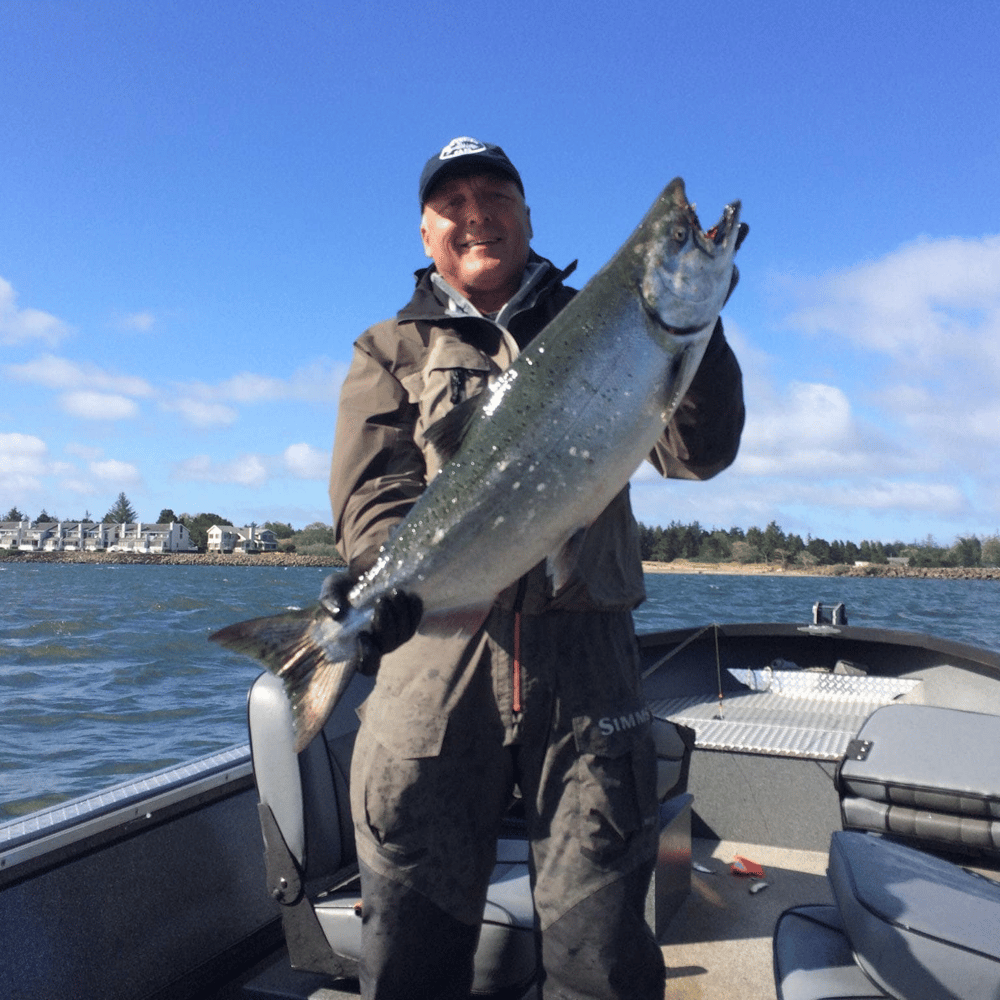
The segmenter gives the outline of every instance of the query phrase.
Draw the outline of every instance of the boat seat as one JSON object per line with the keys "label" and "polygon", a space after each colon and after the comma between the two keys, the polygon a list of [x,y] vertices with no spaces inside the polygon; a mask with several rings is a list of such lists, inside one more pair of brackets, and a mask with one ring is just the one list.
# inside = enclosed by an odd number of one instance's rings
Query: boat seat
{"label": "boat seat", "polygon": [[776,922],[774,936],[774,966],[778,1000],[879,1000],[888,996],[872,982],[855,962],[852,949],[836,906],[813,904],[792,908],[782,913]]}
{"label": "boat seat", "polygon": [[[291,712],[280,679],[265,673],[253,683],[248,702],[250,738],[264,844],[267,887],[280,906],[291,967],[328,975],[335,979],[355,979],[361,947],[362,903],[348,793],[350,762],[357,725],[355,710],[371,688],[371,682],[358,674],[320,733],[299,755],[295,753]],[[492,875],[475,962],[474,993],[487,996],[526,989],[535,975],[534,916],[529,882],[527,841],[512,837],[498,842],[498,859]]]}
{"label": "boat seat", "polygon": [[881,832],[929,850],[975,853],[996,857],[1000,852],[1000,756],[990,750],[1000,744],[1000,720],[998,716],[941,707],[902,703],[885,706],[874,711],[861,727],[838,768],[836,778],[843,828]]}
{"label": "boat seat", "polygon": [[[348,789],[351,755],[358,723],[356,709],[371,689],[372,681],[357,674],[319,734],[301,753],[295,754],[292,715],[280,680],[267,672],[254,681],[248,699],[250,741],[264,843],[267,887],[280,908],[291,967],[340,979],[355,979],[361,946],[362,905]],[[528,844],[522,828],[506,822],[497,846],[497,862],[491,878],[475,962],[474,995],[522,994],[537,974],[534,917],[528,870]],[[690,830],[691,796],[685,793],[693,732],[654,719],[661,812],[660,854],[647,903],[647,918],[659,938],[690,887]]]}
{"label": "boat seat", "polygon": [[1000,996],[1000,884],[934,855],[872,833],[839,830],[832,835],[828,875],[836,906],[805,906],[786,911],[777,921],[774,939],[774,966],[778,1000],[836,1000],[888,997],[898,1000],[972,1000]]}

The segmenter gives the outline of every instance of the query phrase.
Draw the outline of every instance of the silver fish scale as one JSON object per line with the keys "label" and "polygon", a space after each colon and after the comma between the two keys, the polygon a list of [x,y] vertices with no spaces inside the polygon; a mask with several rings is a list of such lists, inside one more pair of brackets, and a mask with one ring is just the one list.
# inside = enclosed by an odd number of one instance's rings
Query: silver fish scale
{"label": "silver fish scale", "polygon": [[[696,731],[696,744],[698,748],[756,753],[822,760],[836,760],[842,757],[861,725],[874,710],[913,690],[921,682],[908,679],[830,675],[802,674],[801,695],[791,695],[787,688],[781,692],[753,692],[726,695],[722,703],[721,717],[718,697],[704,694],[652,701],[649,706],[655,716],[688,726]],[[814,697],[807,693],[816,678],[832,682]]]}

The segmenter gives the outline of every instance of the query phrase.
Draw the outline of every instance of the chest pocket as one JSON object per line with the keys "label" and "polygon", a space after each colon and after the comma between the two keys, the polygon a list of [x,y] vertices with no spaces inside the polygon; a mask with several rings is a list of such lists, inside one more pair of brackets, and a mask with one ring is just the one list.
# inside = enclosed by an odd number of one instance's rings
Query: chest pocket
{"label": "chest pocket", "polygon": [[436,451],[425,441],[425,430],[461,402],[482,392],[487,386],[491,377],[500,373],[499,367],[480,351],[455,337],[442,337],[434,344],[421,371],[405,381],[412,401],[418,405],[419,415],[415,438],[425,454],[428,482],[436,473],[441,463]]}

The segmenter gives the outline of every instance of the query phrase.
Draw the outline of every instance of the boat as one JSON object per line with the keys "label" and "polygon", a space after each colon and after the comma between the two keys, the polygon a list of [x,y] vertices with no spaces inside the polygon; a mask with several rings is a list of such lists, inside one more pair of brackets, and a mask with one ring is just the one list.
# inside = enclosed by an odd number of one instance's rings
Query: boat
{"label": "boat", "polygon": [[[865,964],[864,943],[850,936],[848,908],[835,880],[854,849],[910,852],[934,870],[981,876],[987,903],[1000,888],[1000,793],[995,744],[971,752],[961,744],[973,721],[985,740],[1000,732],[1000,653],[932,636],[848,625],[846,608],[817,605],[804,623],[712,624],[639,636],[645,689],[654,718],[679,734],[681,750],[662,812],[664,832],[648,912],[666,957],[668,997],[820,1000],[816,978],[824,960],[872,990],[858,996],[978,996],[995,994],[911,992]],[[127,1000],[262,1000],[358,996],[350,960],[323,952],[331,920],[355,935],[363,908],[349,866],[350,822],[342,807],[309,800],[314,765],[251,742],[0,825],[0,996],[16,1000],[64,997]],[[501,836],[494,915],[485,914],[483,940],[496,936],[485,981],[498,997],[537,997],[534,968],[510,936],[524,916],[526,878],[515,815]],[[884,719],[900,721],[905,765],[931,754],[944,773],[978,773],[986,786],[966,816],[970,792],[956,805],[942,788],[913,796],[909,777],[876,776],[872,794],[864,771],[890,737],[865,738]],[[311,872],[296,869],[304,829],[290,832],[280,819],[301,788],[303,800],[291,809],[328,812],[319,818],[343,840],[344,856],[332,861],[337,883],[316,889]],[[324,729],[321,786],[333,782],[333,803],[345,801],[345,764],[367,680],[358,676]],[[280,727],[283,708],[263,674],[249,712],[271,714],[268,725]],[[882,932],[865,903],[865,940]],[[919,959],[935,976],[946,955]],[[341,911],[315,913],[343,896]],[[920,951],[904,945],[897,966]],[[521,964],[506,977],[502,965]]]}

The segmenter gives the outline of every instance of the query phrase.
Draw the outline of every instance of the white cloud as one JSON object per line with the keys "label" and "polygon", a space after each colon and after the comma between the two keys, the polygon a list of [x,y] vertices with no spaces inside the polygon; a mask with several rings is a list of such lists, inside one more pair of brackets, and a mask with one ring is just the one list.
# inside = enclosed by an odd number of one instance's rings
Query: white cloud
{"label": "white cloud", "polygon": [[121,329],[126,330],[140,332],[147,332],[152,328],[155,322],[155,318],[152,313],[146,311],[127,314],[121,318],[118,325]]}
{"label": "white cloud", "polygon": [[91,496],[96,495],[99,491],[94,480],[71,476],[61,480],[59,486],[60,496],[67,492],[83,496]]}
{"label": "white cloud", "polygon": [[92,461],[89,465],[90,470],[95,478],[119,487],[139,485],[142,481],[142,477],[138,468],[132,463],[111,459],[97,461]]}
{"label": "white cloud", "polygon": [[181,480],[217,483],[228,483],[251,487],[262,486],[270,477],[267,458],[248,452],[224,463],[213,463],[208,455],[198,455],[174,465],[174,477]]}
{"label": "white cloud", "polygon": [[748,397],[748,415],[736,467],[741,473],[752,476],[790,478],[802,476],[808,479],[846,477],[855,478],[863,473],[885,471],[886,463],[895,464],[896,458],[883,430],[856,417],[848,393],[841,387],[827,384],[792,381],[783,387],[773,388],[757,380],[754,398]]}
{"label": "white cloud", "polygon": [[998,371],[1000,362],[1000,234],[974,239],[921,239],[877,260],[797,284],[796,292],[809,303],[788,316],[788,326],[830,338],[830,343],[851,342],[868,351],[880,352],[907,368],[925,368],[930,365],[975,362],[981,369],[984,364]]}
{"label": "white cloud", "polygon": [[59,390],[81,390],[112,393],[143,398],[153,395],[154,390],[145,378],[107,371],[90,362],[78,362],[52,354],[46,354],[24,364],[3,366],[5,373],[16,380]]}
{"label": "white cloud", "polygon": [[179,413],[183,419],[188,425],[203,429],[215,427],[228,427],[235,423],[238,418],[238,412],[233,408],[222,403],[188,397],[181,398],[162,404],[165,409]]}
{"label": "white cloud", "polygon": [[163,399],[163,408],[180,414],[188,425],[203,429],[231,426],[239,417],[239,412],[233,404],[249,405],[284,401],[317,402],[335,404],[346,368],[345,364],[320,358],[295,371],[289,378],[283,379],[248,371],[240,372],[215,385],[203,382],[176,384],[173,397]]}
{"label": "white cloud", "polygon": [[74,442],[70,442],[65,446],[64,451],[68,454],[84,459],[86,461],[95,461],[99,459],[103,453],[103,449],[92,445]]}
{"label": "white cloud", "polygon": [[250,372],[240,372],[213,388],[206,386],[203,391],[218,398],[244,403],[267,402],[288,397],[287,386],[282,380]]}
{"label": "white cloud", "polygon": [[36,436],[17,433],[0,433],[0,482],[5,492],[11,494],[34,491],[40,488],[41,478],[49,472],[48,450],[45,442]]}
{"label": "white cloud", "polygon": [[290,377],[287,383],[290,398],[302,401],[332,404],[338,399],[341,386],[348,370],[348,364],[326,358],[318,358],[296,370]]}
{"label": "white cloud", "polygon": [[346,364],[325,358],[318,358],[294,371],[288,378],[280,378],[248,371],[242,371],[215,385],[199,382],[179,384],[176,388],[180,397],[212,402],[265,403],[283,400],[329,403],[335,404],[347,368]]}
{"label": "white cloud", "polygon": [[330,451],[318,449],[306,443],[299,443],[288,446],[283,455],[284,465],[287,471],[298,478],[313,480],[326,480],[329,474],[331,457]]}
{"label": "white cloud", "polygon": [[876,476],[865,476],[850,480],[835,480],[813,483],[803,481],[782,484],[781,505],[788,507],[798,505],[820,508],[877,512],[922,512],[946,516],[959,513],[968,507],[968,502],[961,489],[953,484],[906,480],[891,480]]}
{"label": "white cloud", "polygon": [[17,304],[17,296],[11,284],[0,277],[0,345],[12,345],[39,341],[53,346],[70,333],[70,326],[51,314],[33,308],[19,308]]}
{"label": "white cloud", "polygon": [[138,407],[134,400],[122,395],[85,391],[65,393],[60,398],[61,407],[69,414],[86,420],[117,420],[134,418],[138,413]]}

